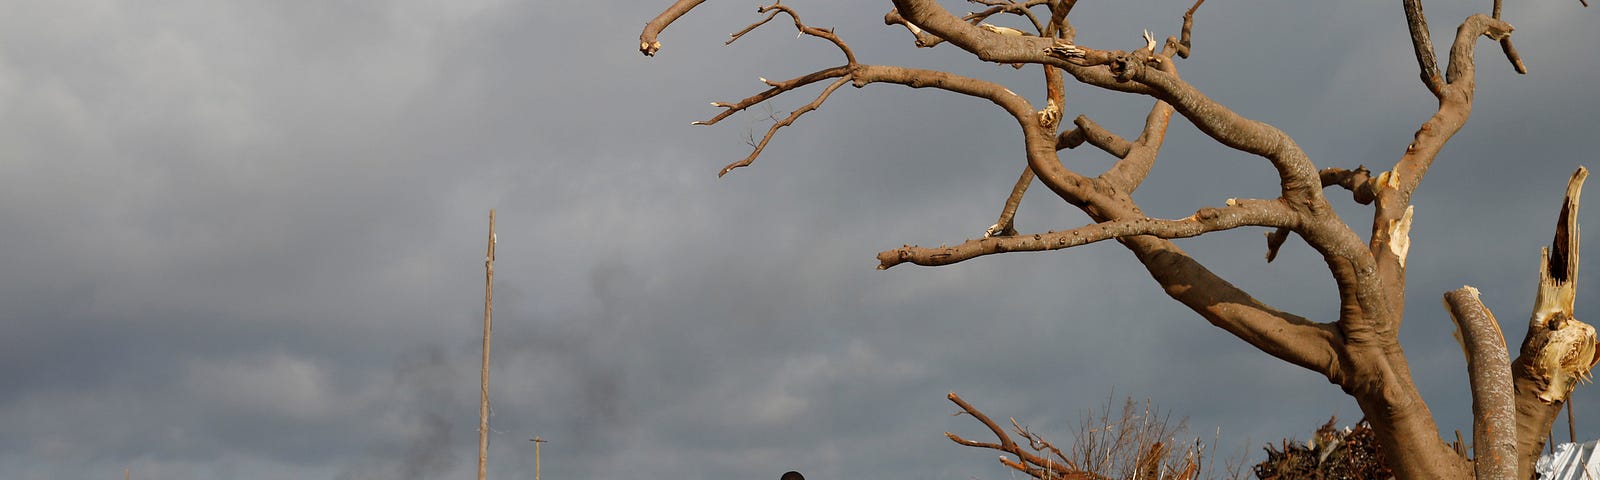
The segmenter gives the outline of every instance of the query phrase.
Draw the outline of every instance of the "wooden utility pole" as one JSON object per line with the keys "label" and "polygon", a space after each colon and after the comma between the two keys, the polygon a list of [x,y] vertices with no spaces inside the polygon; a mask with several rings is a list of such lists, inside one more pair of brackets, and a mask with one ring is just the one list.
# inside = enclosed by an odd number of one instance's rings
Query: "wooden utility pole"
{"label": "wooden utility pole", "polygon": [[486,276],[481,381],[478,470],[477,480],[486,480],[486,462],[488,441],[489,391],[489,375],[492,328],[493,264],[495,257],[496,238],[495,231],[495,211],[491,209],[489,215],[489,233],[487,251],[485,259]]}
{"label": "wooden utility pole", "polygon": [[548,441],[536,436],[529,440],[535,443],[536,461],[535,480],[540,480],[541,461],[540,454],[540,448],[543,443],[547,443]]}

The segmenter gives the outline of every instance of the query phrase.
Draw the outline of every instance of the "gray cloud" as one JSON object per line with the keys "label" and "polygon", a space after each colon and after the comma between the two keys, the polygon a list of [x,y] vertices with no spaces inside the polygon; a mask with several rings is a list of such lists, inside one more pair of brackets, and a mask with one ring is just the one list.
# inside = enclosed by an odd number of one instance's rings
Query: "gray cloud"
{"label": "gray cloud", "polygon": [[[716,113],[706,101],[739,99],[760,89],[756,77],[783,78],[839,62],[837,53],[774,24],[724,48],[725,34],[758,19],[747,6],[709,2],[666,33],[661,56],[645,60],[633,49],[637,30],[659,7],[600,2],[554,5],[485,1],[318,4],[10,2],[0,25],[0,277],[0,478],[93,478],[132,468],[135,478],[438,478],[474,468],[484,210],[499,209],[491,477],[522,478],[533,468],[531,435],[545,437],[543,471],[552,478],[770,478],[791,469],[815,478],[1001,478],[991,454],[952,446],[941,433],[984,434],[970,418],[951,416],[946,391],[1066,440],[1083,412],[1114,394],[1152,399],[1208,438],[1220,427],[1225,451],[1301,434],[1334,413],[1352,422],[1361,412],[1331,384],[1250,350],[1172,302],[1114,245],[988,258],[949,267],[873,271],[875,251],[905,243],[940,244],[978,235],[991,221],[1022,164],[1013,122],[981,100],[883,85],[841,89],[825,107],[783,131],[756,165],[717,180],[714,171],[748,153],[745,135],[765,130],[765,113],[737,116],[716,128],[687,125]],[[1467,282],[1478,286],[1512,333],[1531,300],[1534,258],[1549,233],[1563,179],[1590,156],[1595,100],[1584,88],[1600,64],[1585,48],[1600,39],[1577,6],[1548,2],[1507,7],[1531,74],[1519,77],[1484,43],[1475,116],[1447,148],[1417,196],[1405,348],[1442,430],[1466,429],[1470,415],[1461,361],[1436,295]],[[1181,64],[1185,78],[1244,114],[1281,126],[1324,166],[1391,163],[1433,107],[1416,78],[1398,8],[1366,4],[1260,5],[1216,3],[1198,13],[1195,57]],[[1139,199],[1149,213],[1177,218],[1230,197],[1270,196],[1276,182],[1264,162],[1220,147],[1180,120]],[[1181,243],[1257,297],[1316,319],[1333,315],[1332,282],[1306,246],[1291,241],[1277,263],[1264,264],[1259,232],[1241,230]],[[911,50],[902,30],[882,26],[880,9],[837,0],[795,4],[810,23],[835,27],[866,61],[954,69],[1039,97],[1036,72],[970,63],[954,49]],[[1085,44],[1137,47],[1141,28],[1174,35],[1185,1],[1081,5],[1075,14]],[[1150,100],[1071,86],[1068,108],[1122,133],[1136,131]],[[1038,191],[1025,202],[1018,226],[1029,231],[1077,226],[1086,219]],[[1480,5],[1429,5],[1437,40]],[[1074,150],[1064,158],[1085,171],[1110,164],[1104,157]],[[1348,222],[1365,223],[1363,209],[1343,203]],[[778,116],[810,97],[779,99]],[[1578,391],[1577,410],[1600,406]]]}

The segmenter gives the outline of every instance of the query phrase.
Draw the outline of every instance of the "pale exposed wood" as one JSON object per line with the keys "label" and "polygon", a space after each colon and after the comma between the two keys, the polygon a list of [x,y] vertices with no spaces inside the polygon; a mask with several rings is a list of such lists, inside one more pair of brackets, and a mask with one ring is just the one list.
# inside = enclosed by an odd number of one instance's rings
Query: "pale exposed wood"
{"label": "pale exposed wood", "polygon": [[1519,478],[1530,478],[1534,462],[1545,445],[1552,437],[1552,427],[1576,382],[1587,380],[1596,360],[1595,329],[1574,317],[1580,242],[1578,219],[1582,185],[1587,176],[1587,170],[1581,167],[1570,177],[1551,246],[1541,249],[1538,288],[1527,332],[1512,371],[1516,388],[1517,438],[1519,453]]}

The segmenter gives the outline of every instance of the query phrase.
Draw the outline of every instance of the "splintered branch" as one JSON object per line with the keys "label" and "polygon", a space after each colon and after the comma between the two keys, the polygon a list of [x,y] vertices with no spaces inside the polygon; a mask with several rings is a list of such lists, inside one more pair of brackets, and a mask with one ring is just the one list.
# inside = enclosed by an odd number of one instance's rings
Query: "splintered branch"
{"label": "splintered branch", "polygon": [[656,36],[677,19],[706,0],[678,0],[656,17],[647,23],[640,36],[640,51],[647,56],[653,56],[662,47]]}
{"label": "splintered branch", "polygon": [[1569,179],[1552,245],[1541,249],[1538,287],[1526,335],[1512,369],[1516,390],[1518,451],[1523,455],[1518,459],[1519,477],[1527,478],[1563,403],[1567,401],[1573,386],[1590,378],[1590,372],[1600,358],[1597,354],[1595,329],[1574,317],[1579,259],[1579,230],[1577,221],[1582,185],[1589,172],[1581,166]]}
{"label": "splintered branch", "polygon": [[1508,480],[1516,478],[1517,445],[1515,435],[1506,434],[1516,430],[1516,413],[1510,360],[1503,334],[1495,317],[1481,302],[1478,291],[1469,285],[1444,294],[1445,306],[1456,325],[1458,337],[1467,356],[1469,383],[1473,401],[1473,439],[1475,478],[1481,480],[1499,479]]}
{"label": "splintered branch", "polygon": [[1193,216],[1176,220],[1145,218],[1097,223],[1069,230],[1028,235],[974,239],[952,247],[931,248],[910,246],[878,253],[879,269],[887,269],[905,262],[926,266],[946,265],[985,255],[1017,251],[1043,251],[1063,249],[1111,239],[1142,235],[1149,235],[1161,238],[1187,238],[1214,231],[1226,230],[1248,225],[1269,226],[1286,226],[1292,224],[1298,217],[1277,200],[1230,199],[1228,207],[1201,209]]}

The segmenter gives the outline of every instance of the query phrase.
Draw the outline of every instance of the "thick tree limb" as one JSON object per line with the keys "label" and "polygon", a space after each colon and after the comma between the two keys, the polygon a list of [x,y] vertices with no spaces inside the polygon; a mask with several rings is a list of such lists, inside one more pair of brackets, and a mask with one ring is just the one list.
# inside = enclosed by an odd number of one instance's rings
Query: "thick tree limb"
{"label": "thick tree limb", "polygon": [[1474,48],[1478,37],[1502,38],[1510,32],[1511,26],[1481,13],[1468,17],[1459,27],[1451,49],[1445,79],[1438,92],[1439,108],[1415,133],[1413,139],[1392,170],[1378,174],[1353,190],[1361,200],[1369,190],[1375,205],[1368,248],[1374,261],[1376,276],[1387,285],[1382,291],[1370,293],[1382,299],[1380,303],[1393,306],[1398,314],[1382,328],[1398,329],[1403,316],[1405,275],[1404,258],[1394,246],[1409,240],[1394,236],[1396,225],[1404,222],[1411,209],[1410,198],[1443,147],[1455,133],[1461,129],[1471,112],[1474,88]]}
{"label": "thick tree limb", "polygon": [[647,23],[640,36],[640,52],[647,56],[652,56],[661,49],[661,44],[656,37],[668,26],[677,19],[706,0],[678,0],[656,17]]}
{"label": "thick tree limb", "polygon": [[1499,325],[1492,313],[1482,304],[1476,289],[1469,286],[1446,293],[1444,297],[1445,305],[1457,327],[1457,334],[1467,354],[1469,381],[1473,399],[1473,447],[1475,476],[1476,480],[1513,480],[1517,478],[1516,416],[1509,354]]}
{"label": "thick tree limb", "polygon": [[1131,64],[1133,60],[1119,60],[1130,72],[1133,79],[1152,88],[1156,97],[1171,105],[1207,135],[1229,147],[1266,158],[1279,173],[1281,188],[1285,198],[1298,203],[1309,203],[1314,210],[1329,210],[1321,198],[1321,185],[1317,170],[1307,156],[1287,134],[1268,124],[1246,118],[1206,96],[1191,85],[1160,69]]}
{"label": "thick tree limb", "polygon": [[1135,93],[1150,93],[1141,85],[1120,81],[1114,77],[1107,66],[1083,66],[1045,55],[1046,50],[1054,45],[1054,41],[1046,38],[1027,36],[1009,36],[992,33],[972,25],[953,15],[934,0],[894,0],[898,14],[906,21],[973,54],[983,61],[1004,64],[1030,63],[1037,64],[1048,64],[1062,68],[1080,82],[1111,90]]}
{"label": "thick tree limb", "polygon": [[1380,207],[1388,207],[1392,216],[1409,203],[1410,197],[1445,143],[1460,129],[1470,115],[1473,92],[1475,87],[1474,54],[1476,40],[1482,35],[1495,39],[1505,38],[1513,30],[1509,24],[1478,13],[1465,20],[1458,29],[1450,54],[1445,84],[1441,88],[1439,109],[1416,132],[1413,140],[1393,170],[1385,174],[1397,176],[1388,179],[1382,175],[1372,180],[1377,184],[1372,188],[1381,195],[1390,190],[1399,197],[1380,203]]}
{"label": "thick tree limb", "polygon": [[1119,240],[1133,252],[1168,295],[1202,316],[1206,320],[1267,354],[1333,379],[1348,366],[1342,365],[1335,346],[1344,343],[1338,330],[1332,325],[1317,323],[1270,306],[1256,299],[1206,268],[1171,241],[1148,236],[1136,236]]}
{"label": "thick tree limb", "polygon": [[1107,171],[1101,174],[1099,178],[1118,190],[1130,193],[1136,190],[1148,175],[1161,148],[1174,110],[1169,104],[1158,100],[1152,108],[1146,119],[1144,128],[1140,135],[1131,145],[1127,153]]}

